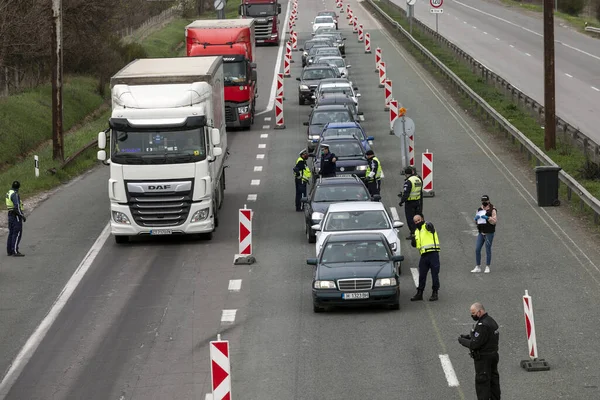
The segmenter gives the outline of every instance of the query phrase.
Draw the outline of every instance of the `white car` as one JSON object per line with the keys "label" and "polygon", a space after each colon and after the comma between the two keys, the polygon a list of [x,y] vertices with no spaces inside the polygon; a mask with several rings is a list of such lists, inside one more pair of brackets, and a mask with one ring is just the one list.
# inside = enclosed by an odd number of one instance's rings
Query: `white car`
{"label": "white car", "polygon": [[351,65],[346,65],[344,58],[339,56],[316,56],[312,64],[325,63],[336,67],[339,71],[342,78],[348,78],[348,69],[351,68]]}
{"label": "white car", "polygon": [[336,203],[330,205],[321,223],[312,226],[312,229],[316,231],[316,255],[318,256],[325,240],[331,233],[346,233],[379,232],[385,235],[395,255],[401,255],[401,244],[398,235],[398,229],[405,225],[400,221],[392,221],[383,203],[379,202],[360,202]]}
{"label": "white car", "polygon": [[315,91],[315,99],[320,98],[322,94],[327,93],[342,93],[347,95],[352,98],[356,105],[357,110],[358,112],[359,99],[362,95],[355,90],[357,89],[353,87],[352,82],[321,82]]}
{"label": "white car", "polygon": [[330,16],[317,16],[311,24],[313,25],[312,28],[312,35],[314,36],[317,29],[321,27],[326,27],[335,29],[336,27],[335,20]]}

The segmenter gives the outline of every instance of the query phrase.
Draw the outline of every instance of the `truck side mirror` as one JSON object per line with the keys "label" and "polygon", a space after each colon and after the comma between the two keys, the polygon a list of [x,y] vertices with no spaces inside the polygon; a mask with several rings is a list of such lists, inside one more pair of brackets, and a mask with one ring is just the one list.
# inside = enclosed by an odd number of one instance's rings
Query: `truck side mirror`
{"label": "truck side mirror", "polygon": [[251,72],[251,77],[252,81],[257,82],[257,73],[256,69],[253,69]]}
{"label": "truck side mirror", "polygon": [[238,15],[241,15],[239,16],[243,15],[243,5],[240,4],[238,8]]}
{"label": "truck side mirror", "polygon": [[221,147],[214,147],[213,149],[213,153],[214,157],[218,157],[222,155],[223,151]]}
{"label": "truck side mirror", "polygon": [[221,142],[220,133],[219,129],[215,128],[212,128],[211,131],[211,140],[213,145],[219,145]]}
{"label": "truck side mirror", "polygon": [[281,4],[278,4],[278,8],[277,11],[278,9],[278,14],[281,14],[282,8],[281,9]]}
{"label": "truck side mirror", "polygon": [[250,66],[252,69],[256,69],[257,68],[257,64],[252,62],[251,64],[250,62]]}
{"label": "truck side mirror", "polygon": [[104,150],[106,147],[106,132],[103,131],[98,133],[98,148]]}
{"label": "truck side mirror", "polygon": [[106,159],[106,151],[104,150],[99,150],[97,153],[97,159],[100,161],[105,161]]}

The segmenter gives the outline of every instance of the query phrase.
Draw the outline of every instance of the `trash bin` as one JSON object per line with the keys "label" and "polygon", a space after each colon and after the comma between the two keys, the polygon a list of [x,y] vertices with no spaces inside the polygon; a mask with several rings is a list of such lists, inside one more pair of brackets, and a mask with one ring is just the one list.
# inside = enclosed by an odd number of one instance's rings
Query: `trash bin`
{"label": "trash bin", "polygon": [[558,198],[558,192],[559,184],[558,173],[561,169],[561,167],[549,166],[539,166],[535,167],[537,196],[538,202],[538,206],[542,207],[553,206],[559,206],[560,202]]}

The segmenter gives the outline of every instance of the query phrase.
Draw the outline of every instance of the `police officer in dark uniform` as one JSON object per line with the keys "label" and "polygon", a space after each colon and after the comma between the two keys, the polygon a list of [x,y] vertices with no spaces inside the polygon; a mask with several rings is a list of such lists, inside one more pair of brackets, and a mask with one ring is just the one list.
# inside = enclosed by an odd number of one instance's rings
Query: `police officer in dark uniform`
{"label": "police officer in dark uniform", "polygon": [[307,185],[312,175],[310,170],[308,167],[306,162],[309,156],[308,150],[304,149],[297,155],[299,156],[293,169],[295,180],[295,205],[297,213],[302,211],[301,198],[306,196],[307,192]]}
{"label": "police officer in dark uniform", "polygon": [[383,172],[379,159],[375,156],[374,151],[370,149],[366,153],[367,161],[368,163],[365,177],[366,185],[368,189],[371,196],[378,195],[380,194],[381,180]]}
{"label": "police officer in dark uniform", "polygon": [[405,168],[404,172],[406,177],[405,180],[402,193],[398,195],[401,199],[399,205],[400,207],[405,206],[405,215],[409,229],[410,235],[405,239],[411,240],[414,234],[416,228],[413,219],[415,215],[423,213],[423,194],[422,189],[423,183],[421,178],[419,177],[414,168],[409,166]]}
{"label": "police officer in dark uniform", "polygon": [[320,171],[319,173],[321,177],[336,177],[336,166],[337,158],[334,153],[330,152],[329,145],[323,142],[320,146],[322,150],[321,158],[320,163]]}
{"label": "police officer in dark uniform", "polygon": [[22,225],[26,220],[23,211],[23,206],[18,191],[20,187],[20,181],[14,181],[11,188],[6,195],[6,204],[8,212],[8,218],[9,232],[7,242],[7,255],[11,256],[21,257],[25,255],[19,252],[19,246],[22,235]]}
{"label": "police officer in dark uniform", "polygon": [[501,396],[498,368],[499,357],[498,353],[499,335],[497,322],[490,316],[486,312],[481,303],[474,303],[470,308],[471,316],[476,322],[470,334],[466,335],[461,335],[458,339],[459,343],[469,349],[474,362],[476,376],[475,381],[476,391],[478,400],[500,400]]}

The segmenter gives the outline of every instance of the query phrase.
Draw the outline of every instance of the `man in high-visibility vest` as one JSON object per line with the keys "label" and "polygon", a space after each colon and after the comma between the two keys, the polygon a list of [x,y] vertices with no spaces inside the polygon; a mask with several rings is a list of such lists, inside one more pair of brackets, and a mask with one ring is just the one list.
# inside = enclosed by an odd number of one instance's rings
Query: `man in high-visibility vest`
{"label": "man in high-visibility vest", "polygon": [[423,203],[422,189],[423,183],[421,178],[419,177],[414,168],[409,166],[405,168],[405,180],[402,193],[398,195],[401,199],[399,205],[400,207],[405,206],[405,215],[410,234],[406,239],[411,240],[415,231],[415,226],[413,220],[415,215],[423,212]]}
{"label": "man in high-visibility vest", "polygon": [[6,195],[6,205],[8,212],[8,218],[9,232],[7,242],[7,255],[19,257],[25,256],[19,252],[19,246],[22,234],[22,225],[26,220],[23,211],[23,206],[18,192],[20,187],[20,181],[14,181],[11,188]]}
{"label": "man in high-visibility vest", "polygon": [[431,270],[432,280],[432,294],[428,301],[438,301],[438,291],[440,287],[439,279],[440,263],[439,255],[440,249],[439,239],[432,222],[425,222],[421,214],[414,215],[414,221],[416,228],[413,239],[411,241],[411,245],[419,250],[420,254],[419,269],[419,283],[416,294],[409,300],[414,301],[418,301],[423,300],[423,294],[426,284],[428,270]]}
{"label": "man in high-visibility vest", "polygon": [[304,149],[298,154],[299,156],[293,169],[295,180],[296,195],[295,196],[295,205],[297,213],[302,211],[301,198],[306,196],[307,192],[307,184],[311,178],[312,174],[306,163],[309,156],[308,150]]}
{"label": "man in high-visibility vest", "polygon": [[378,195],[380,194],[381,180],[383,171],[382,170],[381,163],[375,155],[373,150],[368,150],[366,153],[368,163],[365,177],[366,185],[368,189],[371,196]]}

